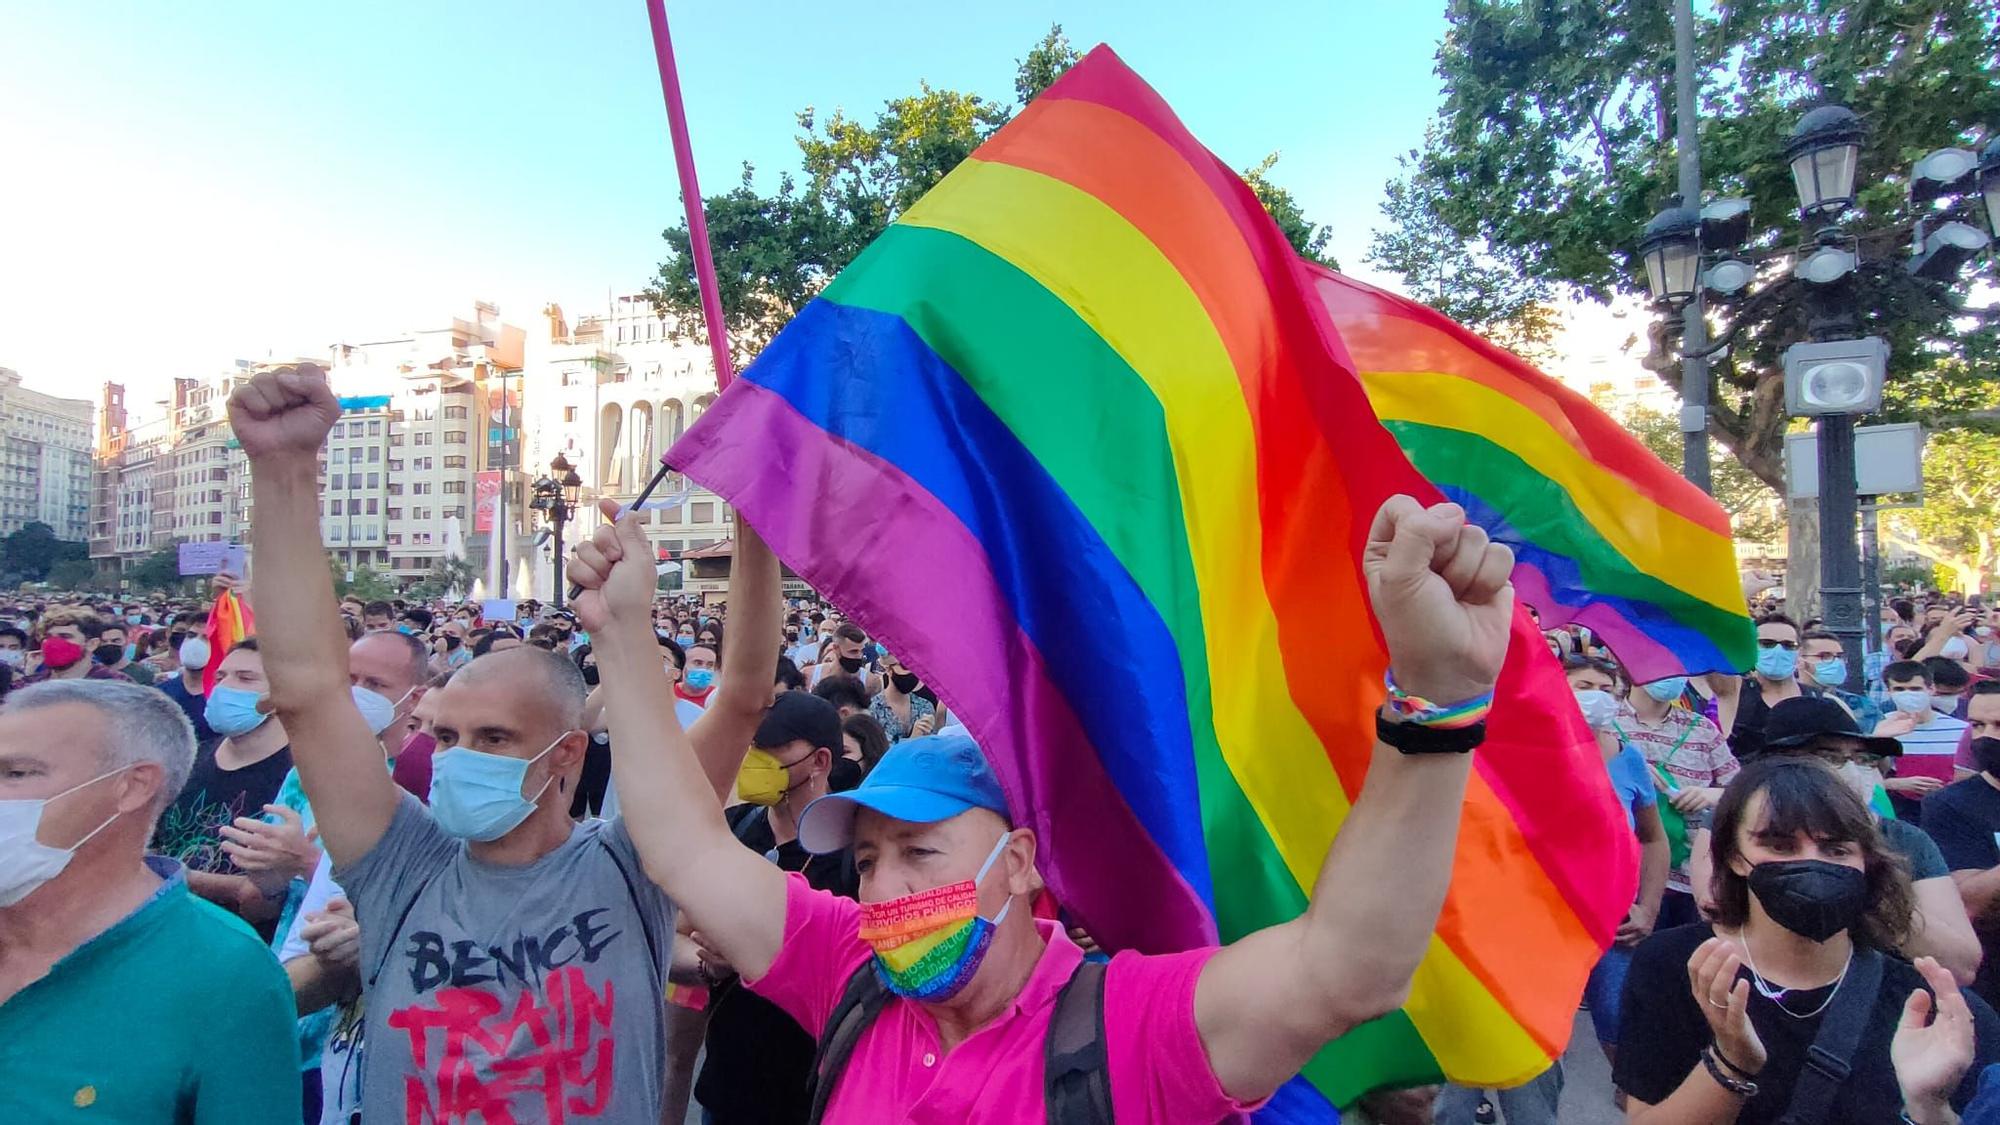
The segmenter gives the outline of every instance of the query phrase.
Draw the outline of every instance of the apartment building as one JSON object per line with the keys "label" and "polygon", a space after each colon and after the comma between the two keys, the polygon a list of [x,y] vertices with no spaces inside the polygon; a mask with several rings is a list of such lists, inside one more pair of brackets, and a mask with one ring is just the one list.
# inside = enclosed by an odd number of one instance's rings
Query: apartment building
{"label": "apartment building", "polygon": [[12,369],[0,367],[0,535],[12,534],[31,522],[47,523],[61,540],[83,541],[88,534],[91,479],[92,405],[88,400],[60,398],[25,388],[20,375]]}

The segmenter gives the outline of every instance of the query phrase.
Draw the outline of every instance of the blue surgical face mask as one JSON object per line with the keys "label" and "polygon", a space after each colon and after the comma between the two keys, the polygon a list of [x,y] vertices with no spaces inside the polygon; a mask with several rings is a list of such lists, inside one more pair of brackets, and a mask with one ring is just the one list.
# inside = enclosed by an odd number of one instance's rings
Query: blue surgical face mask
{"label": "blue surgical face mask", "polygon": [[476,842],[494,841],[515,829],[534,812],[542,795],[554,780],[552,775],[531,799],[522,795],[527,769],[567,737],[567,732],[530,759],[522,759],[455,746],[434,753],[429,809],[441,829],[453,836]]}
{"label": "blue surgical face mask", "polygon": [[1687,684],[1687,677],[1669,677],[1642,685],[1643,689],[1650,697],[1659,702],[1670,703],[1680,698],[1685,691]]}
{"label": "blue surgical face mask", "polygon": [[1789,678],[1796,673],[1798,658],[1797,651],[1780,647],[1760,648],[1756,668],[1758,673],[1768,679],[1777,680]]}
{"label": "blue surgical face mask", "polygon": [[1822,686],[1837,687],[1845,683],[1848,673],[1848,667],[1844,658],[1833,657],[1814,662],[1812,669],[1815,680]]}
{"label": "blue surgical face mask", "polygon": [[125,647],[124,657],[125,661],[130,662],[137,659],[137,651],[135,643],[128,643]]}
{"label": "blue surgical face mask", "polygon": [[687,668],[684,677],[684,681],[689,690],[697,692],[707,690],[714,685],[715,673],[713,669],[703,667]]}
{"label": "blue surgical face mask", "polygon": [[143,623],[143,614],[137,613],[131,613],[127,615],[126,619],[129,624],[136,625]]}
{"label": "blue surgical face mask", "polygon": [[247,690],[217,684],[211,691],[204,708],[204,719],[211,729],[227,737],[234,737],[246,734],[256,729],[269,719],[269,715],[258,711],[257,706],[264,696]]}

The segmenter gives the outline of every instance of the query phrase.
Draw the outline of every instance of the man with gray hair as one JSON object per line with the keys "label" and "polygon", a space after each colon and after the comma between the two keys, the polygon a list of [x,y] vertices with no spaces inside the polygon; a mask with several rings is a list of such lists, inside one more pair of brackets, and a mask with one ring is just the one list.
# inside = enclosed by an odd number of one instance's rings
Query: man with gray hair
{"label": "man with gray hair", "polygon": [[261,940],[241,921],[189,892],[180,863],[145,852],[159,814],[185,783],[194,759],[194,732],[180,708],[160,692],[125,681],[53,680],[17,690],[0,707],[0,1001],[0,1080],[12,1120],[51,1120],[85,1111],[102,1121],[270,1122],[296,1115],[300,1095],[292,999],[285,977]]}

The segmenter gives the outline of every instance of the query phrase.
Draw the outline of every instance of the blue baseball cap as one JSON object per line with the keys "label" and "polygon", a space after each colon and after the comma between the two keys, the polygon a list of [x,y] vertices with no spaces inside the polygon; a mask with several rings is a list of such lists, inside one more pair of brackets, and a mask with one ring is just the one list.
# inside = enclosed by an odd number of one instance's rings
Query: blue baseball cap
{"label": "blue baseball cap", "polygon": [[956,728],[935,735],[908,739],[889,749],[857,789],[818,798],[801,814],[798,825],[799,843],[812,854],[834,853],[852,844],[855,818],[860,808],[868,808],[890,818],[913,823],[936,823],[975,808],[985,808],[1005,818],[1009,816],[1005,796],[982,752],[970,736]]}

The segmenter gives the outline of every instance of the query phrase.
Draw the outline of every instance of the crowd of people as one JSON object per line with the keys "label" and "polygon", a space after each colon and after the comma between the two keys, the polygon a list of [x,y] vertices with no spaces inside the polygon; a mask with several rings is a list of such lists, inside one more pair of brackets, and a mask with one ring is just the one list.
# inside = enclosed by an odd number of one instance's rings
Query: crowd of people
{"label": "crowd of people", "polygon": [[[1401,1005],[1444,899],[1469,763],[1508,639],[1511,558],[1450,507],[1393,499],[1375,518],[1364,568],[1395,678],[1366,784],[1300,918],[1225,946],[1162,956],[1100,950],[1042,881],[1035,833],[1016,822],[978,742],[919,675],[829,605],[783,598],[778,561],[742,524],[727,605],[658,596],[650,549],[615,509],[570,565],[583,592],[566,607],[523,603],[515,621],[486,621],[476,603],[337,599],[319,543],[316,453],[339,407],[310,368],[261,373],[231,401],[232,422],[253,467],[255,636],[212,652],[204,604],[123,597],[0,607],[0,1121],[235,1122],[679,1122],[692,1100],[709,1123],[1215,1121],[1254,1111],[1335,1036]],[[1639,682],[1588,629],[1548,633],[1638,846],[1637,896],[1581,997],[1630,1119],[1648,1122],[1999,1122],[2000,1057],[2000,612],[1935,596],[1890,602],[1879,652],[1847,653],[1834,635],[1773,613],[1760,619],[1754,672]],[[1516,1090],[1383,1090],[1350,1110],[1361,1121],[1553,1123],[1565,1078],[1560,1064]],[[1863,661],[1865,692],[1846,692],[1848,660]]]}

